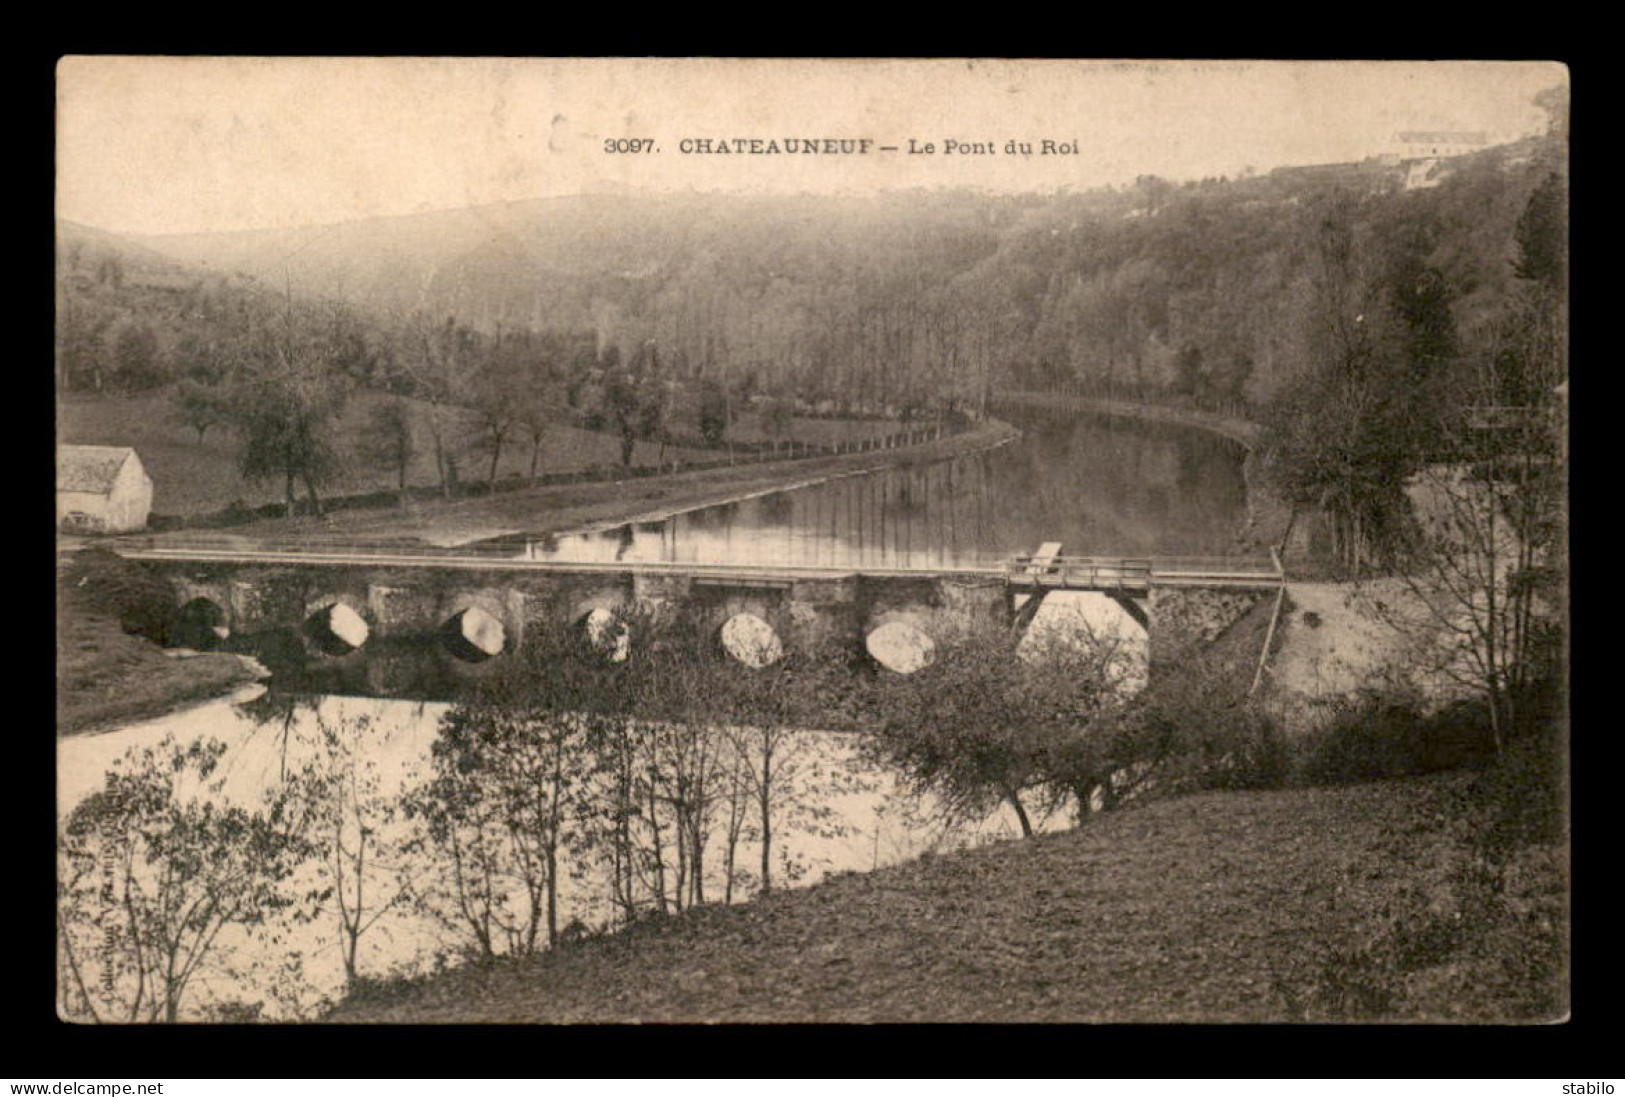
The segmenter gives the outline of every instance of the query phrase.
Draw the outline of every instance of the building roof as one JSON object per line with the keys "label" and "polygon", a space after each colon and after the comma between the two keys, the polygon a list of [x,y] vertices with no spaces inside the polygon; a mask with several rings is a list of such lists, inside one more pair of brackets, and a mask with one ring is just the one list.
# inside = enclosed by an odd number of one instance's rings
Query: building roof
{"label": "building roof", "polygon": [[1488,143],[1489,135],[1486,131],[1465,132],[1461,131],[1408,131],[1397,134],[1399,141],[1410,144],[1482,145]]}
{"label": "building roof", "polygon": [[131,447],[71,445],[57,446],[57,490],[105,494],[110,493],[117,476],[124,463],[136,453]]}

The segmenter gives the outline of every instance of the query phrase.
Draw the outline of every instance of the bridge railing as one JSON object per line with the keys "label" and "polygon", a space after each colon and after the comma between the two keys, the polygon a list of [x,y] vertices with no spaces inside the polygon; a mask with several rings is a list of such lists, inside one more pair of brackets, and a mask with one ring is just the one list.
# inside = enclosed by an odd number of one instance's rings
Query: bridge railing
{"label": "bridge railing", "polygon": [[1155,571],[1166,573],[1230,573],[1248,575],[1273,576],[1278,574],[1280,569],[1274,561],[1266,557],[1200,556],[1158,556],[1151,559]]}
{"label": "bridge railing", "polygon": [[113,542],[114,551],[123,550],[182,554],[190,552],[354,556],[379,555],[456,559],[511,559],[521,557],[523,549],[522,545],[477,543],[447,547],[415,542],[308,537],[292,539],[189,535],[156,537],[122,537]]}
{"label": "bridge railing", "polygon": [[1024,555],[1010,558],[1004,566],[1011,579],[1048,586],[1106,589],[1121,587],[1144,588],[1154,584],[1256,584],[1281,582],[1285,579],[1277,562],[1266,558],[1206,556],[1159,557],[1101,557]]}
{"label": "bridge railing", "polygon": [[812,563],[709,560],[696,561],[527,558],[520,543],[475,544],[445,547],[419,543],[350,539],[253,539],[227,536],[123,537],[112,543],[113,550],[137,557],[259,562],[307,560],[313,563],[388,563],[394,560],[420,560],[429,565],[465,566],[472,564],[522,570],[692,574],[736,577],[743,574],[821,576],[951,574],[998,574],[1004,562],[1004,556],[913,565],[882,563]]}
{"label": "bridge railing", "polygon": [[[1154,583],[1243,583],[1251,585],[1284,579],[1278,563],[1266,558],[1213,556],[1135,557],[1017,555],[948,564],[939,563],[914,566],[833,565],[726,562],[644,562],[619,565],[635,570],[735,571],[741,569],[832,572],[887,572],[1003,571],[1008,577],[1047,586],[1107,589],[1122,587],[1142,589]],[[414,542],[339,538],[253,539],[223,535],[119,537],[112,545],[115,551],[183,558],[192,554],[235,557],[372,558],[407,558],[454,563],[464,561],[499,561],[518,566],[602,568],[609,562],[527,559],[522,543],[478,543],[448,547]]]}
{"label": "bridge railing", "polygon": [[1059,556],[1016,556],[1006,562],[1006,572],[1012,578],[1047,586],[1101,588],[1129,587],[1142,588],[1150,584],[1152,576],[1152,562],[1145,558]]}

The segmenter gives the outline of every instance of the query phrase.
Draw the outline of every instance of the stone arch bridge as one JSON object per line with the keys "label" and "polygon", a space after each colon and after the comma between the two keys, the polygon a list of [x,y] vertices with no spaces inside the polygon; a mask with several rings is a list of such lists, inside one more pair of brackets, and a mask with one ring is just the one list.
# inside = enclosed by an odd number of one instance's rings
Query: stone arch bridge
{"label": "stone arch bridge", "polygon": [[873,641],[886,626],[904,626],[927,639],[952,621],[996,621],[1025,629],[1045,596],[1056,591],[1094,592],[1112,598],[1148,632],[1153,667],[1196,640],[1211,639],[1284,582],[1275,561],[1241,558],[1071,557],[1056,543],[985,567],[947,569],[798,567],[649,563],[580,563],[518,559],[506,546],[467,546],[445,549],[417,545],[216,540],[196,538],[127,539],[114,546],[117,553],[154,571],[172,588],[184,634],[207,639],[293,628],[316,654],[347,655],[377,638],[438,636],[453,653],[472,662],[497,657],[523,643],[527,629],[564,622],[595,623],[620,606],[682,605],[699,608],[718,629],[745,614],[772,628],[773,642],[791,646],[812,642],[869,643],[869,651],[889,666]]}

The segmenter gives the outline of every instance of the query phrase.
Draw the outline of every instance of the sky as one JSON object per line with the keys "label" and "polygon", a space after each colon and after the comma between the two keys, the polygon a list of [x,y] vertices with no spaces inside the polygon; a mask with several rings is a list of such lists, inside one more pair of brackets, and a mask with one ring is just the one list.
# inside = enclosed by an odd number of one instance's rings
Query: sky
{"label": "sky", "polygon": [[[603,191],[697,191],[863,193],[885,188],[969,186],[1010,193],[1125,184],[1144,173],[1180,180],[1299,164],[1339,162],[1399,151],[1397,134],[1409,131],[1483,131],[1493,144],[1543,131],[1547,117],[1532,101],[1537,92],[1568,81],[1562,65],[1536,62],[1213,62],[792,60],[68,57],[57,70],[57,216],[133,235],[280,228]],[[851,155],[683,153],[683,141],[788,138],[870,139],[870,151]],[[606,142],[651,138],[653,151],[609,151]],[[1077,151],[1041,155],[1044,139]],[[1007,152],[1009,141],[1031,144],[1033,155]],[[979,142],[994,151],[964,153]]]}

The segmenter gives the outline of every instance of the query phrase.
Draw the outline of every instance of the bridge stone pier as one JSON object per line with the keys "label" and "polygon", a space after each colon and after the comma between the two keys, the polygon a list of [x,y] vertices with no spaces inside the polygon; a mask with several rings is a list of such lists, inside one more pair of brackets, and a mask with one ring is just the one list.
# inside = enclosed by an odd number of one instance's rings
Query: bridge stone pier
{"label": "bridge stone pier", "polygon": [[[902,621],[931,635],[951,622],[1008,621],[1005,583],[997,576],[925,573],[906,575],[847,574],[770,579],[696,573],[600,570],[552,571],[433,567],[391,568],[357,564],[270,565],[149,559],[143,562],[171,584],[182,622],[195,622],[179,640],[188,646],[212,646],[211,636],[249,637],[270,632],[296,633],[311,655],[345,655],[371,641],[450,635],[471,616],[494,623],[485,633],[502,637],[500,650],[471,652],[453,643],[455,652],[474,661],[517,648],[531,628],[584,623],[592,612],[634,606],[697,609],[713,632],[735,616],[748,613],[768,623],[789,647],[858,644],[880,626]],[[350,643],[332,633],[335,621],[351,622]]]}
{"label": "bridge stone pier", "polygon": [[1269,591],[1190,587],[1155,587],[1149,592],[1147,633],[1149,638],[1148,662],[1151,673],[1155,675],[1157,668],[1176,664],[1200,644],[1210,643],[1261,601],[1270,596]]}
{"label": "bridge stone pier", "polygon": [[447,666],[473,668],[519,647],[532,629],[579,625],[589,634],[619,607],[678,607],[697,611],[722,644],[723,625],[788,648],[865,646],[879,664],[907,672],[929,661],[934,643],[949,630],[985,621],[1026,629],[1046,595],[1059,591],[1102,593],[1123,607],[1148,633],[1151,668],[1180,659],[1192,644],[1212,640],[1280,584],[1279,565],[1260,561],[1065,557],[1056,543],[997,567],[950,570],[796,568],[707,565],[540,563],[447,550],[438,553],[298,547],[182,546],[165,542],[123,546],[119,551],[162,575],[175,592],[180,644],[209,648],[228,638],[272,634],[313,657],[352,658],[376,640],[437,638]]}

